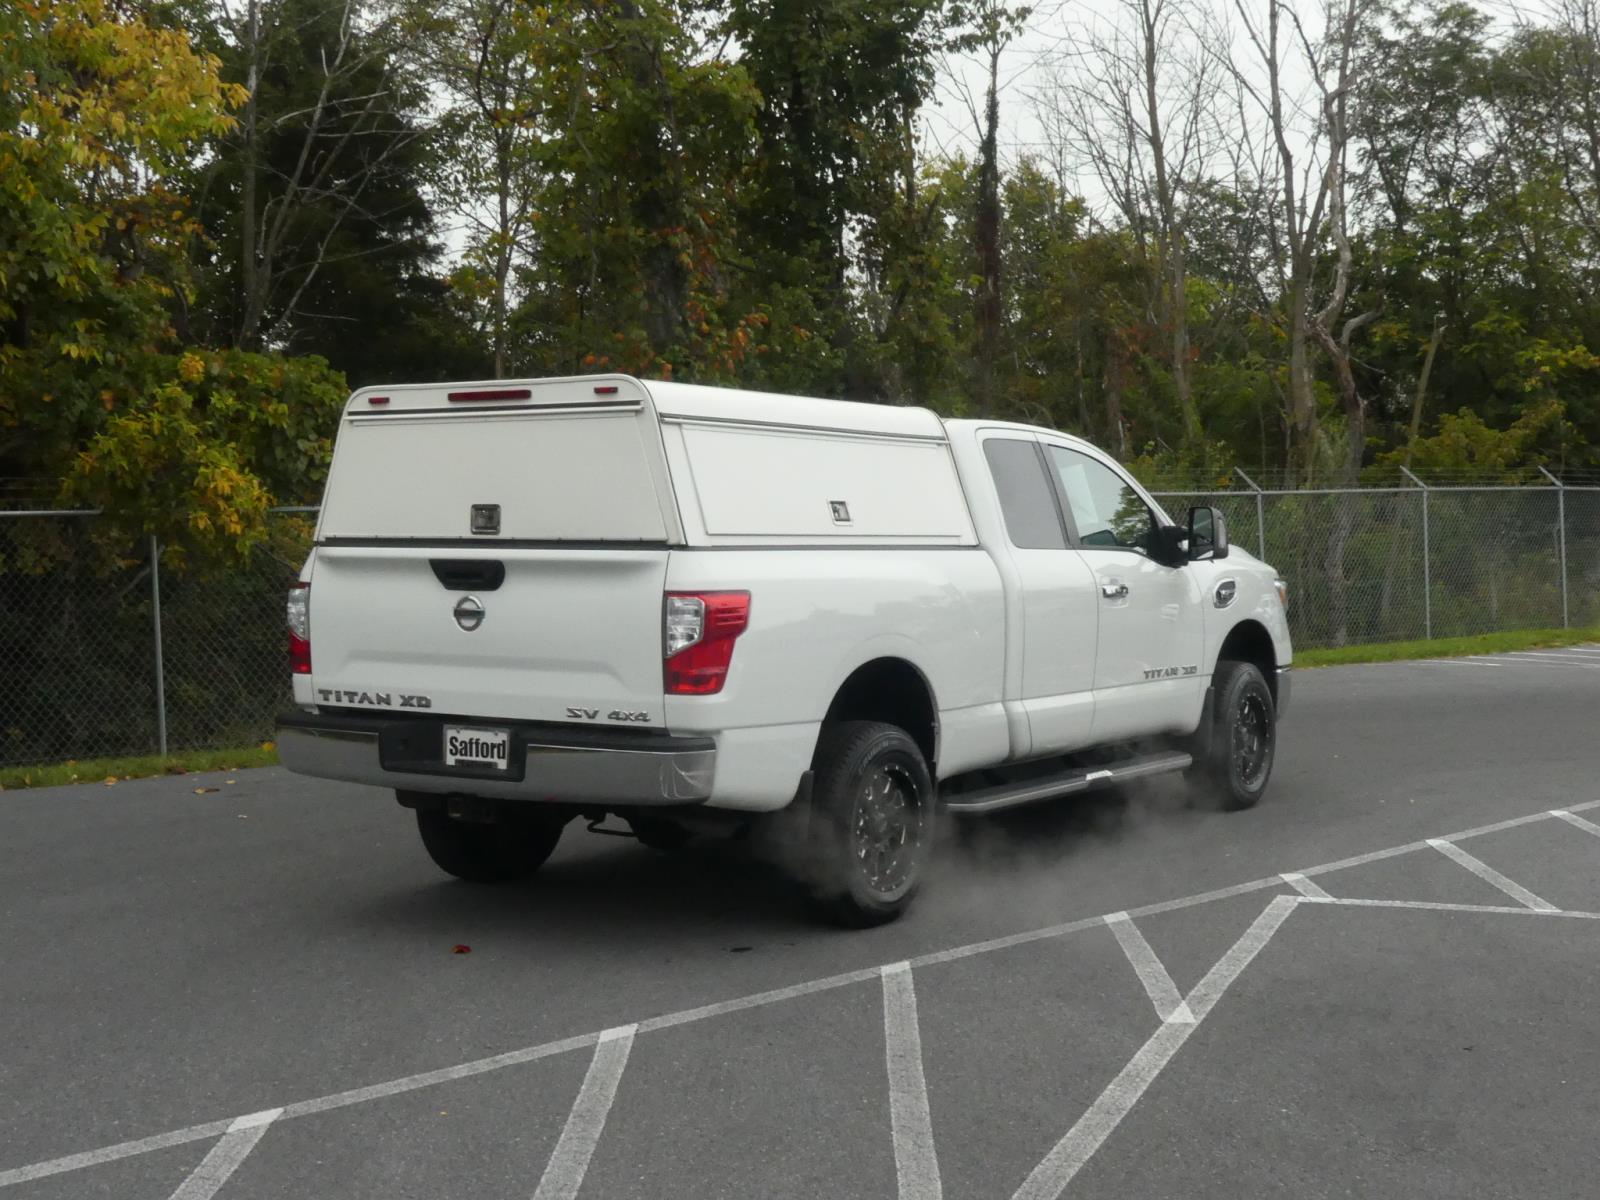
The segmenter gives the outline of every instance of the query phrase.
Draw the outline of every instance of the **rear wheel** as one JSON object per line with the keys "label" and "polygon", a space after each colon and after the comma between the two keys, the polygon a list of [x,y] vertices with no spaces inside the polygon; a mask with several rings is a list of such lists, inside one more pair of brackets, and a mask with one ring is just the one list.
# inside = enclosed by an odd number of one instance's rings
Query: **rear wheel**
{"label": "rear wheel", "polygon": [[1214,677],[1215,714],[1209,753],[1195,777],[1200,792],[1214,807],[1231,811],[1253,807],[1263,795],[1273,767],[1276,741],[1276,710],[1270,689],[1259,669],[1249,662],[1220,661]]}
{"label": "rear wheel", "polygon": [[825,729],[816,755],[809,872],[814,907],[825,920],[851,927],[866,927],[893,921],[907,909],[923,878],[933,839],[934,786],[922,753],[910,736],[896,726],[874,722],[846,722]]}
{"label": "rear wheel", "polygon": [[449,874],[472,883],[508,882],[530,876],[546,861],[559,841],[566,820],[545,814],[514,809],[504,810],[492,824],[456,819],[441,809],[417,809],[418,829],[425,849],[436,865]]}

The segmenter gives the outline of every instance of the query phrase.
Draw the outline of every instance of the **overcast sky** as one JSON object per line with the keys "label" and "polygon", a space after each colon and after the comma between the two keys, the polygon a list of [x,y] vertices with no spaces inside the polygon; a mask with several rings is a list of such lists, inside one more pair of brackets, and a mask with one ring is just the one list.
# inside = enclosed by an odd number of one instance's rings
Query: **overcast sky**
{"label": "overcast sky", "polygon": [[[1123,0],[1036,0],[1025,30],[1003,54],[1000,70],[1001,96],[1000,157],[1009,166],[1028,153],[1041,154],[1046,150],[1045,131],[1038,117],[1037,100],[1053,70],[1065,64],[1069,73],[1072,54],[1083,51],[1091,32],[1106,36],[1126,14]],[[986,79],[985,65],[975,56],[948,55],[942,67],[934,102],[925,108],[923,118],[925,149],[930,154],[961,152],[975,157],[979,134],[973,109],[981,110]],[[1541,23],[1551,0],[1468,0],[1475,8],[1492,16],[1491,32],[1504,34],[1519,22]],[[1243,38],[1237,0],[1187,0],[1198,19],[1210,21],[1232,31],[1233,56],[1240,62],[1250,62],[1254,52]],[[1318,34],[1324,0],[1290,0],[1314,38]],[[1087,172],[1079,172],[1074,190],[1095,205],[1098,188]],[[1288,55],[1285,87],[1293,91],[1297,77],[1303,87],[1309,80]],[[1246,11],[1264,20],[1268,0],[1241,0]]]}

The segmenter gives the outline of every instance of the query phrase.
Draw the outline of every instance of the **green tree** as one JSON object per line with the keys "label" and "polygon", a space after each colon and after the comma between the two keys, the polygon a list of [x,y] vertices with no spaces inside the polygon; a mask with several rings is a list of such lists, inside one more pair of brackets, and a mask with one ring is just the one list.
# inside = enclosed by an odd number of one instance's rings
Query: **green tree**
{"label": "green tree", "polygon": [[462,364],[458,343],[439,323],[444,285],[429,274],[438,253],[433,217],[421,193],[433,160],[421,114],[426,88],[405,66],[400,26],[385,3],[359,0],[248,0],[236,11],[226,8],[214,32],[225,75],[246,90],[235,122],[217,137],[190,185],[206,237],[195,242],[202,263],[200,295],[185,330],[196,342],[320,354],[359,383],[381,378],[429,378]]}
{"label": "green tree", "polygon": [[759,152],[751,185],[740,199],[744,246],[751,261],[750,284],[773,308],[771,345],[780,362],[763,364],[763,378],[778,386],[830,393],[847,389],[857,396],[882,385],[868,365],[877,355],[870,340],[852,363],[861,327],[851,237],[897,208],[915,116],[932,90],[937,55],[946,31],[945,0],[727,0],[725,29],[741,48],[740,63],[759,92]]}
{"label": "green tree", "polygon": [[741,67],[717,56],[701,56],[689,6],[667,0],[590,0],[550,19],[545,29],[547,103],[568,117],[546,135],[531,193],[536,207],[527,256],[517,278],[522,299],[515,315],[516,359],[531,369],[564,372],[600,367],[671,377],[733,379],[756,350],[768,317],[759,294],[734,295],[740,229],[736,204],[754,149],[753,120],[758,98]]}
{"label": "green tree", "polygon": [[289,365],[252,356],[230,360],[180,353],[171,315],[173,305],[191,296],[184,247],[197,230],[187,204],[173,186],[202,142],[229,127],[228,108],[243,97],[221,80],[217,59],[197,51],[188,34],[96,0],[57,0],[49,5],[11,5],[0,14],[0,473],[63,479],[63,500],[107,507],[107,533],[155,532],[182,550],[214,554],[240,551],[265,537],[265,509],[276,497],[300,497],[313,488],[343,384],[316,359]]}

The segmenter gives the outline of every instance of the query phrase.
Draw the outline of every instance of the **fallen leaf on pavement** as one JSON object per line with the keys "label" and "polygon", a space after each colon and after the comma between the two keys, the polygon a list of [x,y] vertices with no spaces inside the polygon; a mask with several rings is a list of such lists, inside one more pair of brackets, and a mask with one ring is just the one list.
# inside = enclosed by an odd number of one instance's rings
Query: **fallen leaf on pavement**
{"label": "fallen leaf on pavement", "polygon": [[467,954],[472,953],[471,946],[463,944],[457,944],[452,947],[452,954]]}
{"label": "fallen leaf on pavement", "polygon": [[220,789],[213,787],[198,787],[193,789],[195,794],[208,794],[218,792]]}

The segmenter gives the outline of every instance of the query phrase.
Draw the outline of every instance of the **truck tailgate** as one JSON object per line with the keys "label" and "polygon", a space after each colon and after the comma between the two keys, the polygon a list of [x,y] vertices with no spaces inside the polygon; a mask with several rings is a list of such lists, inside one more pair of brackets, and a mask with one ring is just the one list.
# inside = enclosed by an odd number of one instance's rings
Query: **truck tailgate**
{"label": "truck tailgate", "polygon": [[433,713],[506,719],[661,727],[663,703],[662,600],[669,553],[666,549],[325,545],[316,550],[311,581],[312,685],[319,705],[389,709],[430,709]]}

